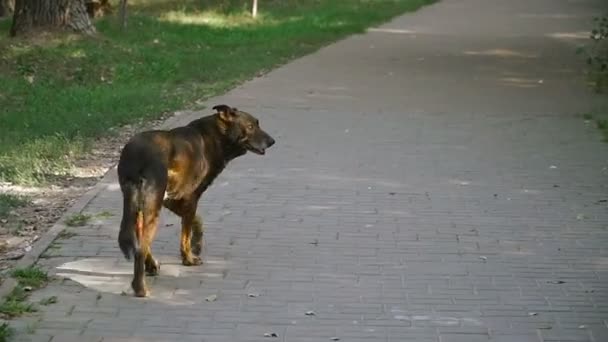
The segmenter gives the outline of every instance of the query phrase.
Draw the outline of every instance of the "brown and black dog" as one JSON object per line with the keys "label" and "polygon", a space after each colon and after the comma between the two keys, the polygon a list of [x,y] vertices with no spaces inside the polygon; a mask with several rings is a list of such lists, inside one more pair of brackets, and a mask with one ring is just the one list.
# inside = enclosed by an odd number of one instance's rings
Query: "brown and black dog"
{"label": "brown and black dog", "polygon": [[170,130],[158,130],[139,133],[128,142],[122,150],[118,166],[118,175],[124,203],[123,213],[118,240],[120,248],[127,259],[134,257],[134,277],[132,281],[132,287],[136,296],[145,298],[148,294],[143,271],[150,275],[157,275],[160,265],[151,254],[151,245],[156,233],[160,211],[163,206],[182,218],[180,249],[183,264],[189,266],[201,264],[200,254],[203,246],[203,226],[201,218],[196,214],[197,204],[202,194],[226,166],[229,161],[250,151],[261,155],[265,154],[265,150],[274,144],[275,140],[260,128],[258,120],[250,114],[225,105],[219,105],[212,108],[218,113],[192,121],[188,125]]}

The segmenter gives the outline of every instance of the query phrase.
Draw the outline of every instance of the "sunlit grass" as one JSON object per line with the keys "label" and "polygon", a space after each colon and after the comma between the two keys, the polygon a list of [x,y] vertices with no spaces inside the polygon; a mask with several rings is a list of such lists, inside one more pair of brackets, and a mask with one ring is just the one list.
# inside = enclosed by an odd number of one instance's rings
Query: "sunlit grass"
{"label": "sunlit grass", "polygon": [[243,12],[238,14],[232,14],[228,15],[214,11],[208,11],[189,13],[182,11],[170,11],[161,15],[159,20],[174,23],[192,25],[203,25],[221,28],[227,28],[248,25],[262,24],[266,25],[279,23],[277,22],[279,21],[261,16],[254,18],[247,12]]}

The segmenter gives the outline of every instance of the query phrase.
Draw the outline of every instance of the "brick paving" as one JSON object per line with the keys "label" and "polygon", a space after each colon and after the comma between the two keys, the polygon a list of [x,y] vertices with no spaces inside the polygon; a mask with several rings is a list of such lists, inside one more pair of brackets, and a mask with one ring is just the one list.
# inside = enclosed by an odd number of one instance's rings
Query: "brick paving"
{"label": "brick paving", "polygon": [[[608,159],[607,148],[592,125],[578,116],[598,100],[584,89],[579,60],[572,53],[591,16],[599,10],[602,1],[526,0],[445,0],[365,33],[346,39],[245,84],[208,104],[227,103],[254,113],[278,142],[265,157],[246,156],[233,162],[204,196],[200,206],[206,225],[206,263],[199,267],[183,267],[179,260],[177,218],[165,212],[153,250],[162,263],[160,276],[149,280],[153,296],[143,300],[120,294],[128,290],[132,265],[123,260],[116,243],[121,201],[114,170],[102,181],[106,188],[87,205],[85,212],[96,216],[87,227],[75,228],[54,243],[38,263],[60,278],[32,296],[33,301],[55,295],[59,303],[41,308],[41,314],[15,321],[19,341],[85,342],[90,341],[270,341],[305,342],[337,340],[352,342],[477,342],[608,341]],[[190,121],[202,113],[182,113],[166,124],[172,126]]]}

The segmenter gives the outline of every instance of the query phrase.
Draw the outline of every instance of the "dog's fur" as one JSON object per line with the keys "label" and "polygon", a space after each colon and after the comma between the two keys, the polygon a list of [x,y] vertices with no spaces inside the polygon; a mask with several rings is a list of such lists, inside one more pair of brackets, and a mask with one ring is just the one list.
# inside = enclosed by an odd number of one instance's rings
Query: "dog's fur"
{"label": "dog's fur", "polygon": [[140,133],[133,137],[123,148],[118,165],[118,175],[124,203],[123,213],[118,240],[120,248],[127,259],[134,257],[134,275],[132,287],[136,296],[145,297],[149,293],[145,283],[144,271],[150,275],[157,275],[160,266],[151,253],[151,245],[156,233],[160,210],[163,206],[182,218],[180,249],[183,264],[189,266],[201,264],[200,254],[203,246],[203,227],[201,218],[196,213],[198,201],[202,194],[226,166],[229,161],[250,151],[259,154],[264,154],[266,149],[275,143],[274,139],[259,127],[259,121],[250,114],[225,105],[219,105],[212,108],[218,113],[193,121],[187,125],[170,130],[157,130]]}

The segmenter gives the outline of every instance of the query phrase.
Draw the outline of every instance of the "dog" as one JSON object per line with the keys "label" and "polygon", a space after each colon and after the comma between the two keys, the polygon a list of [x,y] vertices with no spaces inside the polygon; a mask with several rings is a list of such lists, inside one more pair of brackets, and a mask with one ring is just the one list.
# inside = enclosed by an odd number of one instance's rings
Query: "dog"
{"label": "dog", "polygon": [[187,125],[169,130],[156,130],[139,133],[130,139],[122,149],[118,165],[118,177],[123,199],[123,212],[118,239],[119,246],[127,261],[134,257],[134,276],[131,284],[136,297],[145,297],[150,294],[145,282],[144,272],[152,276],[158,274],[160,265],[151,252],[151,245],[155,237],[160,213],[163,206],[181,218],[180,251],[183,265],[189,266],[200,265],[204,230],[202,220],[196,213],[198,201],[203,193],[224,169],[230,161],[249,152],[264,156],[266,149],[275,144],[275,140],[267,133],[260,128],[259,120],[247,112],[223,104],[213,107],[216,113],[194,120]]}

